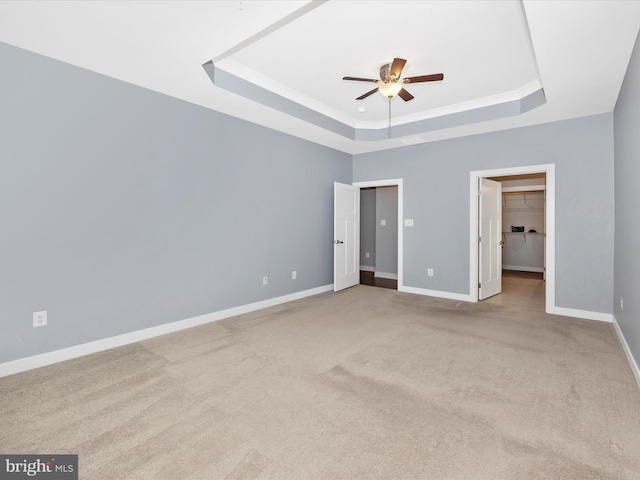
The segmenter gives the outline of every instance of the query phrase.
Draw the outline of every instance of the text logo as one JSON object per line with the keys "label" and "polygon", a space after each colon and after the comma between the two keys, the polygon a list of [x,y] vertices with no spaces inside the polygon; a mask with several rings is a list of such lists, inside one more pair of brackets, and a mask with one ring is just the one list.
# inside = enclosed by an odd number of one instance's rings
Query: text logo
{"label": "text logo", "polygon": [[0,480],[35,479],[60,480],[78,480],[78,455],[0,455]]}

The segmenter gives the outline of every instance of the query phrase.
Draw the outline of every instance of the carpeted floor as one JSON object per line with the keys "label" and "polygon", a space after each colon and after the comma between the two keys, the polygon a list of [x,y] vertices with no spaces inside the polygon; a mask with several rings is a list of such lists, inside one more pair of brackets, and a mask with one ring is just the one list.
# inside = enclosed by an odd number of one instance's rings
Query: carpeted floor
{"label": "carpeted floor", "polygon": [[328,293],[78,359],[0,379],[0,453],[79,453],[80,479],[466,479],[640,479],[640,392],[611,324],[547,315],[539,308],[488,302],[473,304],[419,296],[367,286],[359,286],[337,293]]}

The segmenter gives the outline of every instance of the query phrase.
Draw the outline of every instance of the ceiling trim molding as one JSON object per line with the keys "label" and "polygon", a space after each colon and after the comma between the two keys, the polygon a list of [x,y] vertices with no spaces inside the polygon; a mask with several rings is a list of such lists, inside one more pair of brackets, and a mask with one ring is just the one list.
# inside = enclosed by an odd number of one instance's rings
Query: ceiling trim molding
{"label": "ceiling trim molding", "polygon": [[203,65],[204,70],[215,85],[226,90],[257,102],[279,111],[310,123],[347,138],[355,140],[355,128],[341,122],[288,98],[228,72],[216,66],[212,60]]}
{"label": "ceiling trim molding", "polygon": [[202,66],[214,85],[332,132],[355,141],[379,141],[415,135],[426,132],[497,119],[521,114],[546,103],[546,97],[543,89],[538,81],[531,82],[516,91],[442,109],[434,116],[423,117],[393,125],[389,136],[388,124],[383,126],[377,123],[373,125],[353,127],[293,100],[226,71],[216,66],[212,60]]}
{"label": "ceiling trim molding", "polygon": [[274,31],[275,31],[290,23],[318,7],[327,2],[329,0],[311,0],[310,2],[255,34],[227,50],[213,59],[212,62],[216,63],[228,57],[265,37]]}
{"label": "ceiling trim molding", "polygon": [[[520,98],[508,100],[455,112],[396,125],[392,123],[391,132],[391,138],[407,137],[433,131],[512,116],[519,115],[547,103],[544,91],[541,87],[533,92]],[[356,141],[376,141],[389,139],[389,125],[374,129],[356,128]]]}

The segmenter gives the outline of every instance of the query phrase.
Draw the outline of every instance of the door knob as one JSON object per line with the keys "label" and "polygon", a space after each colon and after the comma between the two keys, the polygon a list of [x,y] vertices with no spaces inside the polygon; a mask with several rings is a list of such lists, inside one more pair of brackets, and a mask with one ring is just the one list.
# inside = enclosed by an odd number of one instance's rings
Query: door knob
{"label": "door knob", "polygon": [[340,244],[345,243],[343,241],[337,240],[335,242],[336,244]]}

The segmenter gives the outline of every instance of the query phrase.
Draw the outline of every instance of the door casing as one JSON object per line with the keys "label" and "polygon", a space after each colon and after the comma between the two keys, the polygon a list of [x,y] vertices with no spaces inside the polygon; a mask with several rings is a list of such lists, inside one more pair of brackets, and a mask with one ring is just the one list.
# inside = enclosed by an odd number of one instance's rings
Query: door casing
{"label": "door casing", "polygon": [[398,179],[391,179],[371,181],[353,182],[352,185],[361,188],[397,186],[398,192],[398,269],[397,290],[402,292],[403,286],[403,230],[404,226],[403,207],[403,178]]}

